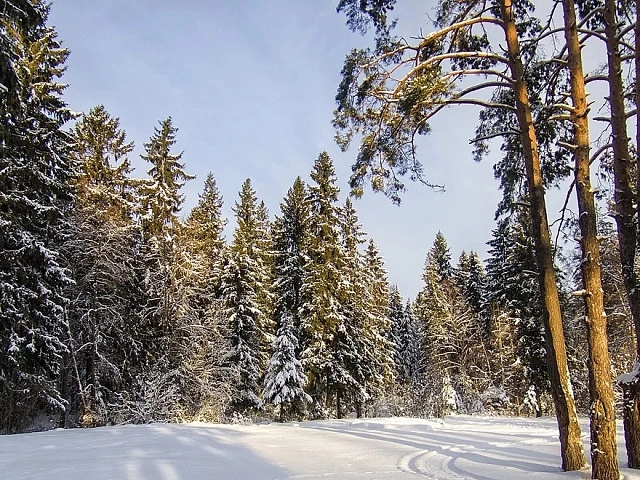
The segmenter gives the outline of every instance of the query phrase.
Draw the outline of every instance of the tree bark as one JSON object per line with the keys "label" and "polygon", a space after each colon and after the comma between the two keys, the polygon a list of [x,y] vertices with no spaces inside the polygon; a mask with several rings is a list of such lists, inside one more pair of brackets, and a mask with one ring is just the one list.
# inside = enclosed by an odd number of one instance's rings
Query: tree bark
{"label": "tree bark", "polygon": [[570,87],[573,106],[571,117],[573,125],[574,144],[575,180],[579,216],[582,256],[581,266],[587,327],[589,386],[591,403],[590,414],[592,478],[602,480],[619,480],[617,457],[614,398],[611,377],[611,368],[609,355],[601,278],[601,272],[594,192],[591,186],[590,177],[588,110],[580,45],[578,34],[574,0],[563,0],[564,27],[570,77]]}
{"label": "tree bark", "polygon": [[[611,114],[615,208],[614,215],[616,222],[623,279],[632,318],[637,331],[640,324],[640,290],[636,273],[635,265],[637,238],[637,228],[634,221],[635,210],[633,204],[634,198],[632,176],[632,169],[624,99],[624,89],[622,75],[622,65],[620,53],[615,0],[605,0],[604,18],[605,22],[605,34],[607,41],[607,50],[609,99]],[[629,384],[623,384],[624,402],[623,413],[628,464],[629,468],[640,468],[640,414],[638,410],[638,389]]]}
{"label": "tree bark", "polygon": [[640,383],[636,377],[635,382],[622,384],[623,392],[623,409],[624,419],[625,441],[627,452],[628,468],[640,469],[640,461],[637,450],[640,443]]}
{"label": "tree bark", "polygon": [[546,208],[545,195],[536,136],[529,101],[529,97],[521,57],[518,37],[511,0],[502,0],[500,3],[504,30],[511,66],[519,127],[522,141],[531,206],[531,217],[539,279],[543,303],[543,316],[547,357],[547,365],[560,436],[562,467],[565,471],[582,469],[586,463],[569,375],[563,327]]}

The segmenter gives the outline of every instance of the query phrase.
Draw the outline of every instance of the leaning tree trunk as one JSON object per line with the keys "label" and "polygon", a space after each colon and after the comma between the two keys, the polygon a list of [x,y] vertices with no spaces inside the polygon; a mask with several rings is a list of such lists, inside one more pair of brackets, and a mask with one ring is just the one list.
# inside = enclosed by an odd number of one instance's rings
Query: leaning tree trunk
{"label": "leaning tree trunk", "polygon": [[591,404],[590,412],[592,473],[592,478],[602,480],[619,480],[617,457],[614,398],[611,377],[611,368],[609,356],[603,295],[594,192],[591,186],[590,175],[588,110],[580,45],[578,34],[574,0],[563,0],[564,26],[567,48],[571,95],[573,106],[571,113],[574,135],[575,186],[577,194],[582,255],[581,268],[587,328],[589,384]]}
{"label": "leaning tree trunk", "polygon": [[546,210],[545,195],[536,137],[521,57],[518,36],[514,19],[511,0],[503,0],[500,4],[511,70],[514,82],[513,87],[516,101],[517,115],[522,141],[531,206],[531,217],[540,287],[543,299],[543,314],[548,370],[560,437],[562,464],[564,470],[579,470],[586,464],[574,400],[570,382],[561,312],[554,265],[552,248]]}
{"label": "leaning tree trunk", "polygon": [[[619,33],[617,25],[616,0],[605,0],[604,18],[607,47],[608,76],[613,156],[614,190],[615,209],[614,216],[616,221],[623,280],[632,318],[637,331],[640,324],[640,290],[635,268],[636,248],[637,243],[636,232],[633,185],[632,178],[632,168],[625,108]],[[623,413],[628,466],[632,468],[640,468],[640,413],[638,409],[638,388],[634,388],[638,382],[621,382],[624,398]]]}

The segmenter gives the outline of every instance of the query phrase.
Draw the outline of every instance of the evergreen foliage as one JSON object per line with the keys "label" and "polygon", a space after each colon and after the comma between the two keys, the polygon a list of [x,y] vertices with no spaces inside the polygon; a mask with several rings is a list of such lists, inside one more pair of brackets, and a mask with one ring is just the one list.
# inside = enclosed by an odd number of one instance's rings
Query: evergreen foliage
{"label": "evergreen foliage", "polygon": [[302,410],[302,404],[311,401],[311,397],[305,393],[304,389],[307,379],[303,371],[302,364],[296,356],[297,344],[297,339],[294,333],[292,318],[285,314],[281,319],[273,349],[273,353],[267,368],[264,382],[263,401],[280,406],[280,422],[284,419],[286,405],[296,406],[298,410]]}
{"label": "evergreen foliage", "polygon": [[532,239],[528,232],[527,219],[524,213],[519,212],[500,221],[496,229],[492,232],[493,238],[488,242],[490,256],[487,261],[487,282],[486,309],[494,311],[493,321],[497,321],[500,314],[511,320],[517,331],[516,356],[522,360],[524,368],[523,374],[526,381],[514,394],[522,399],[531,386],[537,399],[532,405],[538,414],[542,414],[541,406],[539,402],[540,396],[549,392],[546,357],[538,276]]}
{"label": "evergreen foliage", "polygon": [[110,116],[102,105],[94,108],[77,123],[73,131],[74,147],[72,154],[76,171],[74,182],[76,194],[72,215],[71,234],[65,245],[65,251],[75,281],[67,291],[71,299],[68,316],[71,339],[70,373],[79,376],[74,381],[67,379],[66,389],[77,390],[74,396],[79,404],[70,403],[69,413],[78,411],[78,420],[85,425],[103,424],[110,421],[108,407],[122,402],[119,392],[131,385],[131,370],[137,362],[136,330],[132,328],[127,302],[123,301],[132,294],[131,278],[135,277],[133,260],[135,237],[133,214],[135,209],[133,188],[128,176],[131,171],[129,156],[134,144],[126,142],[126,134],[119,127],[119,120]]}
{"label": "evergreen foliage", "polygon": [[185,182],[195,178],[184,171],[184,165],[181,161],[182,153],[174,155],[171,151],[176,142],[177,129],[173,125],[172,118],[168,118],[160,121],[148,143],[144,143],[145,153],[142,158],[151,164],[148,174],[151,180],[141,188],[141,219],[143,231],[147,240],[154,242],[160,247],[166,242],[171,243],[178,233],[180,226],[179,214],[185,197],[179,192]]}
{"label": "evergreen foliage", "polygon": [[69,333],[64,311],[67,300],[64,295],[64,288],[72,282],[61,255],[61,247],[68,232],[66,213],[71,198],[70,179],[72,175],[72,164],[69,154],[69,138],[62,128],[73,116],[61,97],[66,85],[59,83],[68,53],[58,42],[55,30],[46,25],[48,7],[39,2],[4,1],[0,29],[0,76],[0,114],[3,119],[0,129],[0,309],[2,321],[0,325],[0,431],[15,432],[27,428],[33,417],[41,412],[63,412],[66,406],[57,381],[67,349],[64,343]]}
{"label": "evergreen foliage", "polygon": [[268,358],[263,346],[264,338],[269,338],[270,333],[261,329],[266,323],[266,313],[259,301],[260,290],[266,287],[265,280],[268,276],[264,262],[264,213],[263,206],[258,204],[256,196],[248,178],[243,184],[239,199],[234,208],[237,224],[230,249],[230,257],[226,264],[222,279],[222,292],[229,325],[228,330],[230,337],[231,350],[228,360],[230,365],[239,371],[235,387],[234,406],[241,411],[256,409],[261,406],[259,384],[262,372]]}
{"label": "evergreen foliage", "polygon": [[[294,332],[297,338],[302,339],[301,318],[301,310],[304,303],[303,292],[308,259],[308,249],[310,226],[310,211],[307,196],[307,188],[301,178],[297,177],[280,206],[281,215],[276,217],[272,231],[274,255],[273,268],[274,283],[273,287],[274,299],[274,322],[278,330],[282,322],[281,318],[286,315],[290,315]],[[296,354],[300,353],[299,345]]]}
{"label": "evergreen foliage", "polygon": [[[327,153],[323,151],[314,164],[311,177],[314,183],[309,188],[310,224],[309,259],[304,281],[302,315],[301,321],[303,334],[302,353],[302,361],[309,378],[309,392],[313,399],[313,415],[322,416],[328,393],[333,394],[331,383],[346,384],[346,373],[342,369],[342,377],[337,377],[335,373],[339,368],[343,368],[345,359],[336,359],[333,354],[333,349],[337,340],[338,330],[345,322],[341,300],[343,299],[341,272],[344,262],[344,253],[340,243],[340,210],[337,204],[339,190],[336,185],[335,171],[332,162]],[[344,334],[348,334],[342,326]]]}

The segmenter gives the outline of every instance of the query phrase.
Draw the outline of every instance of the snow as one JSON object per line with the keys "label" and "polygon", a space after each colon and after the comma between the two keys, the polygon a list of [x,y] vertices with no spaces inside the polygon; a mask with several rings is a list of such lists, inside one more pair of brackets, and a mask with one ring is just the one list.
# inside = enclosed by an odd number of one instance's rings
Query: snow
{"label": "snow", "polygon": [[[331,420],[281,424],[276,423],[252,425],[170,424],[132,425],[86,429],[62,430],[0,437],[0,471],[6,479],[58,480],[105,479],[143,480],[232,479],[236,480],[329,478],[340,479],[413,479],[422,477],[442,480],[461,479],[589,479],[590,471],[564,472],[560,470],[559,445],[555,418],[511,418],[468,416],[450,416],[441,421],[406,418]],[[640,480],[640,472],[624,468],[626,462],[622,430],[619,426],[618,455],[623,479]],[[588,445],[587,419],[582,419],[583,442]]]}
{"label": "snow", "polygon": [[622,374],[617,378],[617,384],[631,384],[640,379],[640,361],[636,360],[633,367],[632,371],[628,373]]}

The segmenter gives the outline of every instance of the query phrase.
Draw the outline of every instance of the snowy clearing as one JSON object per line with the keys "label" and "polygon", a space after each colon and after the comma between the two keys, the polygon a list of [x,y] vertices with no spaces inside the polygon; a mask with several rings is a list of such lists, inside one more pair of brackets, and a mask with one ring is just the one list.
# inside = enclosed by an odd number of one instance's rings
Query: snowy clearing
{"label": "snowy clearing", "polygon": [[[405,479],[421,477],[435,479],[532,479],[555,478],[578,479],[591,477],[588,470],[566,473],[561,471],[555,418],[536,419],[452,416],[441,421],[401,418],[317,421],[300,423],[247,425],[174,424],[133,425],[85,429],[63,430],[0,437],[0,477],[4,479],[83,480],[87,479],[106,480],[121,479],[134,480],[232,479],[236,480],[333,478],[338,479]],[[640,472],[624,468],[626,460],[622,432],[619,428],[619,456],[623,479],[640,479]],[[586,446],[588,438],[587,420],[583,420],[583,437]]]}

